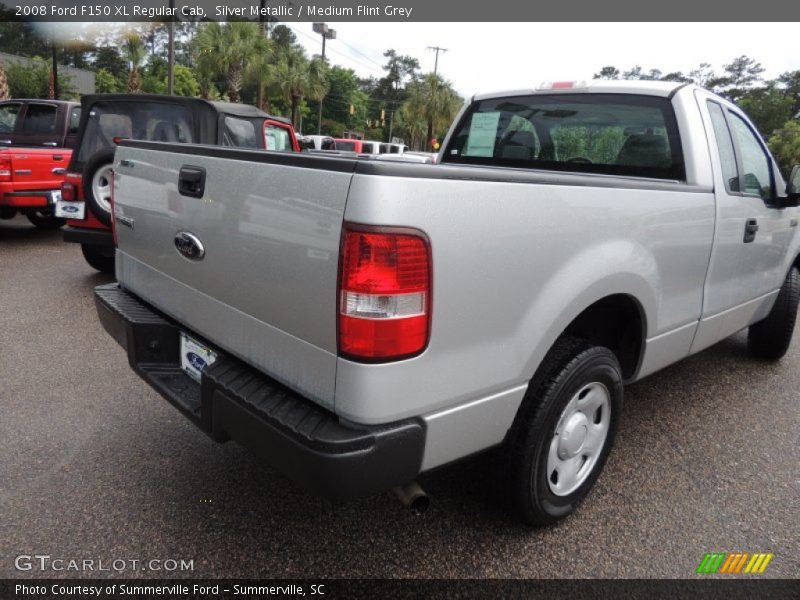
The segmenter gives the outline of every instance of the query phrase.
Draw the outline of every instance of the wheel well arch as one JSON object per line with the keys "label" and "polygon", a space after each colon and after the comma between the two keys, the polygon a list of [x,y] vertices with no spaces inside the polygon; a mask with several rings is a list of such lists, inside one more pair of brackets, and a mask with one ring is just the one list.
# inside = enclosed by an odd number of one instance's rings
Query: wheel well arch
{"label": "wheel well arch", "polygon": [[613,294],[596,301],[582,311],[565,329],[563,334],[585,339],[594,344],[607,347],[616,355],[621,367],[623,378],[630,381],[638,371],[644,351],[644,344],[647,327],[646,317],[643,307],[633,296],[626,294]]}

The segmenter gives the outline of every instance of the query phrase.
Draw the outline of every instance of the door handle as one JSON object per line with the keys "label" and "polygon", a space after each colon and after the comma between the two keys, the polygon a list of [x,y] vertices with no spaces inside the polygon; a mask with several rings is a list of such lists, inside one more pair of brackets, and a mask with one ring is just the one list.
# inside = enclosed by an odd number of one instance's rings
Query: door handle
{"label": "door handle", "polygon": [[0,140],[0,144],[8,144],[8,145],[12,144],[12,140],[8,139],[3,139],[5,140]]}
{"label": "door handle", "polygon": [[54,142],[46,142],[42,144],[43,146],[56,147],[58,143]]}
{"label": "door handle", "polygon": [[206,174],[205,168],[196,166],[185,165],[179,170],[178,190],[181,195],[198,198],[202,198],[204,193]]}
{"label": "door handle", "polygon": [[54,168],[52,169],[52,173],[56,175],[63,175],[66,173],[66,169],[62,167],[58,167],[60,168]]}
{"label": "door handle", "polygon": [[759,229],[759,227],[757,223],[757,219],[747,219],[745,226],[744,236],[743,241],[745,243],[750,243],[754,241],[756,237],[756,234]]}

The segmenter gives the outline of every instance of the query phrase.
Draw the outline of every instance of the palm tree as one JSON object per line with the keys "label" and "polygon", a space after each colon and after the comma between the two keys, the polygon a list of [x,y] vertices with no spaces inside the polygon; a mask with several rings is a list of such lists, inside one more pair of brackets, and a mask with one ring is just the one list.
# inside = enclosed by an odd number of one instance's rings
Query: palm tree
{"label": "palm tree", "polygon": [[291,106],[291,118],[293,125],[297,128],[298,107],[304,98],[320,101],[328,91],[329,85],[327,78],[327,65],[319,58],[315,58],[309,61],[302,47],[293,46],[282,51],[272,72],[272,82]]}
{"label": "palm tree", "polygon": [[0,100],[6,100],[10,98],[10,92],[7,78],[3,62],[0,59]]}
{"label": "palm tree", "polygon": [[128,88],[128,93],[137,93],[141,91],[142,81],[139,69],[145,57],[145,48],[139,35],[132,33],[125,37],[122,47],[123,54],[129,65]]}
{"label": "palm tree", "polygon": [[400,109],[398,117],[400,126],[416,147],[416,141],[425,136],[421,146],[429,151],[434,131],[438,132],[447,128],[455,116],[463,101],[453,89],[450,83],[433,73],[428,73],[418,81],[408,86],[407,100]]}
{"label": "palm tree", "polygon": [[196,37],[199,50],[199,63],[205,63],[202,68],[208,68],[213,65],[225,75],[228,97],[231,102],[241,102],[240,94],[244,75],[249,64],[259,56],[268,53],[268,41],[261,35],[257,23],[236,21],[223,24],[213,22],[205,24]]}

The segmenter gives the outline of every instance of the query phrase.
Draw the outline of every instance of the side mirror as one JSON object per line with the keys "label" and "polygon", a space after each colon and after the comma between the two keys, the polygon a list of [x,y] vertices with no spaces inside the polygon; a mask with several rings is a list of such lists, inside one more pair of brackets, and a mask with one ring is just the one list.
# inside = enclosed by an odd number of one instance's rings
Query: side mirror
{"label": "side mirror", "polygon": [[786,189],[786,192],[784,197],[778,199],[781,208],[800,206],[800,164],[796,164],[792,169]]}

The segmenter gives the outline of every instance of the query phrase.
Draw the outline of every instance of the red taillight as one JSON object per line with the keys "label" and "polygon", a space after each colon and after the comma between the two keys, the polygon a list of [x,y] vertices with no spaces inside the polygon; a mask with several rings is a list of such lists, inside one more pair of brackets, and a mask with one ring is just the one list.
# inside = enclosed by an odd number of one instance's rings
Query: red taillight
{"label": "red taillight", "polygon": [[76,200],[75,186],[71,183],[65,182],[61,186],[61,195],[63,200],[71,202]]}
{"label": "red taillight", "polygon": [[10,157],[0,157],[0,181],[11,181],[11,175],[12,165]]}
{"label": "red taillight", "polygon": [[422,232],[416,230],[346,225],[344,232],[339,288],[339,351],[344,356],[358,360],[379,361],[395,360],[416,355],[426,348],[430,330],[431,296],[431,263],[429,242]]}

